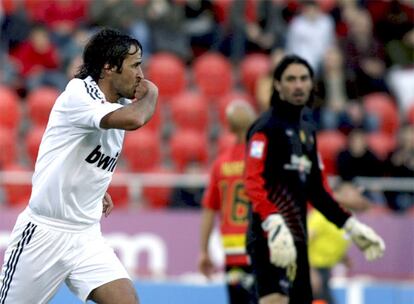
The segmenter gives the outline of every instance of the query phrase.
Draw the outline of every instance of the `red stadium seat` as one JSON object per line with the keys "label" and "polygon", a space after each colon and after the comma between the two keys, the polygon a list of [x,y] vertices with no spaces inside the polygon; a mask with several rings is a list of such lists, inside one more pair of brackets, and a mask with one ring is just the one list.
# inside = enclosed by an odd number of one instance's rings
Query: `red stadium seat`
{"label": "red stadium seat", "polygon": [[414,125],[414,99],[413,102],[409,108],[408,110],[407,117],[407,122],[412,125]]}
{"label": "red stadium seat", "polygon": [[179,172],[184,171],[188,164],[192,162],[196,162],[202,165],[206,165],[208,160],[208,149],[207,140],[205,136],[200,136],[201,133],[190,130],[185,130],[178,132],[174,133],[170,140],[170,151],[172,160],[176,167]]}
{"label": "red stadium seat", "polygon": [[158,103],[155,112],[153,116],[147,124],[141,129],[150,130],[154,132],[159,133],[161,130],[163,122],[162,107],[162,101],[158,101]]}
{"label": "red stadium seat", "polygon": [[174,55],[167,53],[159,53],[150,57],[147,68],[148,79],[152,81],[158,86],[160,98],[167,99],[180,93],[186,88],[186,83],[185,66],[181,59]]}
{"label": "red stadium seat", "polygon": [[25,140],[26,149],[26,153],[33,167],[34,167],[35,164],[37,159],[39,147],[44,133],[45,129],[41,127],[35,127],[34,129],[29,131],[26,135]]}
{"label": "red stadium seat", "polygon": [[230,63],[227,58],[220,54],[216,53],[207,53],[197,58],[193,64],[194,79],[197,86],[203,94],[210,98],[218,97],[230,91],[233,85],[232,68]]}
{"label": "red stadium seat", "polygon": [[336,162],[338,153],[346,147],[347,143],[347,139],[345,135],[338,131],[326,130],[327,131],[322,131],[317,134],[317,147],[318,151],[322,158],[326,173],[329,175],[334,175],[337,173]]}
{"label": "red stadium seat", "polygon": [[[29,179],[28,183],[11,183],[7,178],[4,183],[4,187],[7,205],[11,207],[21,207],[25,206],[28,202],[31,194],[31,182]],[[17,172],[17,173],[22,172],[30,173],[33,172],[29,169],[25,168],[20,165],[13,163],[15,164],[9,164],[2,169],[6,172],[10,171]]]}
{"label": "red stadium seat", "polygon": [[241,81],[248,93],[255,97],[256,86],[257,80],[261,77],[269,72],[271,65],[270,59],[266,54],[252,54],[248,55],[242,60],[240,69],[241,73]]}
{"label": "red stadium seat", "polygon": [[251,96],[249,94],[239,91],[232,91],[222,96],[217,100],[218,112],[218,117],[220,122],[223,126],[227,126],[226,117],[226,109],[229,103],[230,103],[235,100],[243,100],[248,102],[252,104],[255,109],[254,103]]}
{"label": "red stadium seat", "polygon": [[[142,195],[144,199],[145,199],[147,203],[149,208],[157,209],[166,207],[169,205],[172,191],[172,187],[152,186],[153,187],[145,186],[142,191]],[[173,171],[161,167],[157,167],[152,170],[148,173],[161,174],[171,174]]]}
{"label": "red stadium seat", "polygon": [[50,112],[56,100],[59,95],[59,90],[49,87],[40,87],[30,92],[27,98],[28,113],[31,120],[36,126],[46,126],[48,121]]}
{"label": "red stadium seat", "polygon": [[145,172],[149,171],[160,164],[161,158],[161,145],[160,140],[158,134],[150,130],[142,128],[136,132],[128,132],[126,135],[123,148],[123,156],[126,160],[131,171],[140,171]]}
{"label": "red stadium seat", "polygon": [[19,99],[17,95],[14,91],[9,88],[4,86],[0,86],[0,127],[4,127],[15,132],[18,128],[20,123],[21,113]]}
{"label": "red stadium seat", "polygon": [[208,128],[209,119],[208,108],[207,100],[201,94],[194,92],[186,92],[175,97],[171,101],[171,116],[173,124],[179,129],[192,129],[197,131],[206,132]]}
{"label": "red stadium seat", "polygon": [[397,107],[393,100],[388,94],[382,93],[371,93],[373,94],[366,95],[363,99],[363,103],[365,108],[367,112],[372,114],[376,116],[379,120],[380,124],[380,131],[393,135],[397,132],[400,124],[399,115]]}
{"label": "red stadium seat", "polygon": [[385,160],[390,153],[396,148],[397,142],[396,137],[386,133],[382,132],[375,132],[377,133],[368,134],[367,137],[367,141],[368,145],[371,150],[379,159],[384,160]]}
{"label": "red stadium seat", "polygon": [[17,145],[16,147],[17,139],[16,135],[14,132],[10,132],[8,129],[2,128],[0,126],[0,169],[5,166],[13,163],[17,158]]}

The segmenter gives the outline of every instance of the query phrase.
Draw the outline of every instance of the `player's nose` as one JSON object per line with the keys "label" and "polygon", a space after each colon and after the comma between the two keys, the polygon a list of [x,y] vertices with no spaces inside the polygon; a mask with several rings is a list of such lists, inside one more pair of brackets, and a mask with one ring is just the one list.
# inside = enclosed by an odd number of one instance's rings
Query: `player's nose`
{"label": "player's nose", "polygon": [[142,71],[141,67],[138,67],[137,70],[136,74],[136,78],[143,79],[144,77],[143,71]]}

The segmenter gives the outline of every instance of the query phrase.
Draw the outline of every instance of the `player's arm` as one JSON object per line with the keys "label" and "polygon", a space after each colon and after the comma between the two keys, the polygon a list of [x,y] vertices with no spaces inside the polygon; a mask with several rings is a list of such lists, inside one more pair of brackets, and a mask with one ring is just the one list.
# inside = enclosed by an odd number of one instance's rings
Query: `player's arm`
{"label": "player's arm", "polygon": [[265,187],[265,180],[263,175],[268,151],[268,138],[265,133],[257,132],[249,139],[246,159],[245,180],[245,184],[246,192],[252,204],[254,212],[258,213],[262,220],[262,228],[267,234],[268,245],[270,252],[270,259],[273,264],[279,267],[287,267],[296,261],[296,249],[292,235],[282,215],[278,213],[277,207],[269,199],[269,194]]}
{"label": "player's arm", "polygon": [[206,277],[210,277],[214,269],[214,266],[211,260],[208,250],[208,246],[210,238],[214,225],[215,211],[209,208],[203,208],[201,218],[200,246],[199,269],[201,273],[203,273]]}
{"label": "player's arm", "polygon": [[339,227],[342,227],[351,214],[340,206],[337,201],[333,198],[331,190],[327,182],[326,176],[324,176],[321,170],[322,165],[316,149],[316,142],[315,147],[312,152],[311,157],[312,165],[310,179],[309,190],[310,200],[313,206],[317,208],[327,219],[335,224]]}
{"label": "player's arm", "polygon": [[100,127],[104,129],[112,129],[110,128],[129,130],[135,130],[145,125],[151,118],[155,112],[158,96],[158,89],[155,84],[148,80],[142,79],[136,93],[136,98],[132,103],[112,112],[109,113],[102,118],[100,122]]}
{"label": "player's arm", "polygon": [[252,203],[253,211],[259,214],[262,220],[265,220],[270,214],[277,213],[277,207],[268,198],[269,194],[265,187],[266,180],[263,175],[267,156],[268,143],[268,139],[265,133],[261,132],[255,132],[248,141],[247,153],[245,161],[245,172],[244,177],[246,193]]}
{"label": "player's arm", "polygon": [[200,230],[200,254],[198,263],[199,271],[209,278],[215,268],[211,260],[208,249],[209,242],[214,225],[215,214],[220,210],[221,204],[221,197],[219,187],[219,181],[220,161],[218,158],[213,164],[210,175],[210,179],[207,187],[204,193],[202,201],[201,229]]}
{"label": "player's arm", "polygon": [[327,192],[324,186],[320,168],[317,162],[319,162],[316,149],[315,150],[312,157],[312,163],[316,165],[312,165],[310,192],[312,204],[320,211],[324,214],[327,219],[334,223],[339,227],[343,227],[349,234],[356,245],[364,254],[367,260],[374,260],[381,257],[384,253],[385,249],[385,244],[381,237],[377,235],[373,229],[362,223],[348,212],[341,208],[337,201]]}
{"label": "player's arm", "polygon": [[102,202],[103,204],[103,210],[102,212],[104,213],[105,217],[109,216],[114,206],[114,204],[110,195],[106,192],[104,195]]}

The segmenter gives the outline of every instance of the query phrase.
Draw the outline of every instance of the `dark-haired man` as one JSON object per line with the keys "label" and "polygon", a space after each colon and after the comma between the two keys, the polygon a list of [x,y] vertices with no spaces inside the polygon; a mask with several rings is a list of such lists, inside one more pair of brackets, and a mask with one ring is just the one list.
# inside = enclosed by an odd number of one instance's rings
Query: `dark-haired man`
{"label": "dark-haired man", "polygon": [[319,168],[314,129],[312,123],[304,118],[302,110],[313,99],[313,71],[309,64],[303,59],[297,56],[285,56],[273,72],[273,91],[270,109],[261,115],[248,132],[248,147],[246,159],[245,187],[252,206],[247,246],[256,278],[260,304],[311,304],[312,298],[307,250],[307,231],[306,226],[307,202],[309,201],[331,221],[339,227],[344,227],[358,247],[362,250],[369,261],[381,257],[385,248],[383,241],[372,229],[361,223],[338,205],[338,204],[324,189]]}
{"label": "dark-haired man", "polygon": [[[117,31],[104,29],[93,36],[86,46],[83,55],[83,64],[75,78],[69,82],[63,93],[57,98],[41,143],[33,177],[32,193],[27,207],[19,216],[11,236],[0,278],[0,303],[48,303],[63,281],[83,301],[89,299],[102,304],[122,303],[127,304],[137,304],[139,301],[129,276],[112,249],[105,243],[100,230],[100,219],[103,211],[107,216],[112,207],[112,201],[106,193],[121,151],[125,130],[136,130],[145,124],[153,115],[158,95],[158,88],[145,78],[141,70],[142,48],[138,41]],[[121,99],[131,99],[121,103]]]}

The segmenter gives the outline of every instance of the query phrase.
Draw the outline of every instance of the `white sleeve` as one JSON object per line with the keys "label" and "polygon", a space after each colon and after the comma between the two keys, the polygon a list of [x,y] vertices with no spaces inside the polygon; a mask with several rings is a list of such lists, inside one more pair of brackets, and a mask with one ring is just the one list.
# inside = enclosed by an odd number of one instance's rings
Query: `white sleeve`
{"label": "white sleeve", "polygon": [[65,101],[65,111],[69,122],[75,126],[81,128],[88,128],[100,129],[100,123],[102,118],[109,113],[123,107],[121,104],[108,102],[103,98],[102,93],[97,93],[97,88],[87,87],[84,81],[80,79],[74,79],[67,85],[66,91],[67,97]]}

